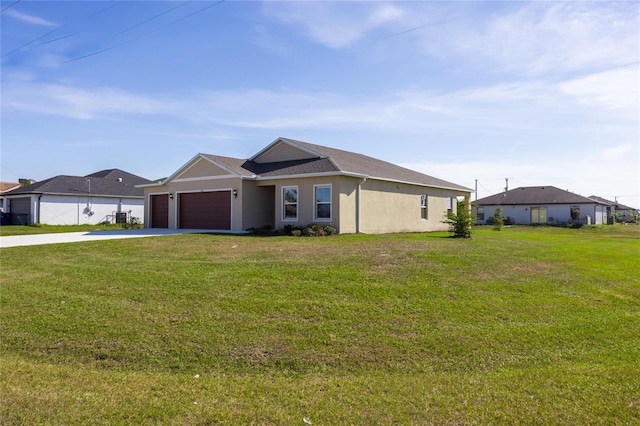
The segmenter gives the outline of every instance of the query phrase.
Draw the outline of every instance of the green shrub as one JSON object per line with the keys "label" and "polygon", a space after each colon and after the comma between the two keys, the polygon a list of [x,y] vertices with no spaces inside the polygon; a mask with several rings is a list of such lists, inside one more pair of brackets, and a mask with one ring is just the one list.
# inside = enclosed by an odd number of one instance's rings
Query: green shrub
{"label": "green shrub", "polygon": [[300,228],[290,224],[288,224],[283,226],[283,228],[278,232],[282,235],[295,236],[320,237],[321,236],[329,236],[337,233],[337,229],[331,225],[322,226],[318,224],[310,224],[304,227]]}
{"label": "green shrub", "polygon": [[328,225],[324,227],[324,231],[327,236],[329,236],[335,234],[337,231],[337,229],[331,225]]}

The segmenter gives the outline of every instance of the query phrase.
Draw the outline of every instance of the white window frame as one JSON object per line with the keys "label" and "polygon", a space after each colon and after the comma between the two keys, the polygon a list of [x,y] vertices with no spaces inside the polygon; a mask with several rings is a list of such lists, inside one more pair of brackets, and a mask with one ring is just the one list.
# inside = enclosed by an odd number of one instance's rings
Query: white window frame
{"label": "white window frame", "polygon": [[[282,222],[297,222],[299,215],[298,213],[299,209],[299,195],[300,195],[298,186],[283,186],[281,194],[282,196],[282,200],[281,204],[282,208]],[[286,201],[285,192],[292,189],[296,190],[296,203]],[[286,205],[296,205],[296,214],[295,218],[286,217]]]}
{"label": "white window frame", "polygon": [[[332,222],[333,193],[331,184],[318,184],[313,186],[313,213],[314,221],[325,222]],[[318,203],[317,198],[317,192],[316,192],[318,188],[329,188],[330,193],[330,197],[328,202]],[[329,204],[329,218],[317,218],[317,208],[318,204]]]}

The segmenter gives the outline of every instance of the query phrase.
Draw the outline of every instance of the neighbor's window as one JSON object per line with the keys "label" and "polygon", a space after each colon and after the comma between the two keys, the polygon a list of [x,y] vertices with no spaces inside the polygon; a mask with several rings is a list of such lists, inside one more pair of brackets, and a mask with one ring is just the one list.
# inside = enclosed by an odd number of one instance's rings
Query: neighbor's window
{"label": "neighbor's window", "polygon": [[547,207],[531,207],[531,224],[546,224],[547,222]]}
{"label": "neighbor's window", "polygon": [[315,203],[314,220],[331,220],[332,203],[331,202],[331,185],[314,185],[315,199]]}
{"label": "neighbor's window", "polygon": [[451,214],[453,212],[453,208],[452,206],[453,202],[451,197],[448,197],[447,200],[447,214]]}
{"label": "neighbor's window", "polygon": [[426,220],[428,219],[428,198],[426,194],[422,194],[421,197],[421,219]]}
{"label": "neighbor's window", "polygon": [[575,221],[575,220],[579,220],[580,216],[580,207],[578,206],[572,206],[571,205],[570,210],[571,219]]}
{"label": "neighbor's window", "polygon": [[283,187],[283,220],[298,220],[298,187]]}
{"label": "neighbor's window", "polygon": [[477,207],[476,218],[478,220],[484,220],[485,218],[485,216],[484,207]]}

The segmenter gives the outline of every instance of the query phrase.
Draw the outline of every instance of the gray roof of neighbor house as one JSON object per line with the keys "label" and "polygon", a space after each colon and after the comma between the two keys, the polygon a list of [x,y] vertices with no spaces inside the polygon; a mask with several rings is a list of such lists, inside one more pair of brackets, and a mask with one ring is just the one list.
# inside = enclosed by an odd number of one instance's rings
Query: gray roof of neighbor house
{"label": "gray roof of neighbor house", "polygon": [[601,203],[615,206],[616,210],[636,210],[632,207],[630,207],[622,204],[616,203],[618,202],[608,200],[598,196],[592,195],[587,198],[589,198],[595,200]]}
{"label": "gray roof of neighbor house", "polygon": [[536,186],[532,187],[520,187],[477,200],[475,203],[479,205],[526,205],[549,204],[583,204],[587,203],[592,204],[604,204],[598,201],[567,191],[551,186]]}
{"label": "gray roof of neighbor house", "polygon": [[136,188],[135,185],[152,183],[149,180],[118,169],[108,169],[85,176],[74,176],[60,175],[8,192],[2,195],[11,196],[25,194],[47,194],[70,195],[82,195],[126,197],[143,197],[145,191],[141,188]]}
{"label": "gray roof of neighbor house", "polygon": [[248,177],[254,175],[261,178],[272,178],[286,176],[325,173],[340,173],[358,175],[369,178],[396,181],[458,190],[466,192],[472,192],[469,188],[424,174],[387,162],[364,155],[338,149],[321,146],[286,138],[280,138],[276,141],[282,141],[315,153],[317,157],[304,159],[265,163],[260,163],[250,160],[243,160],[213,155],[202,154],[206,157],[242,176]]}

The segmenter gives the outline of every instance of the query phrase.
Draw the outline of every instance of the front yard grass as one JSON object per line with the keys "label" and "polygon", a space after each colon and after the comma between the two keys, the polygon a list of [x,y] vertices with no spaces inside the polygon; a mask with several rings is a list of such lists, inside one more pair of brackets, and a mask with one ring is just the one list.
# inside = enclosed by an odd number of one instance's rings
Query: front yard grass
{"label": "front yard grass", "polygon": [[514,227],[498,232],[478,227],[470,241],[448,238],[446,233],[393,235],[351,235],[315,238],[191,235],[1,249],[0,314],[1,424],[307,424],[420,424],[638,424],[640,412],[640,226],[615,226],[577,229]]}

